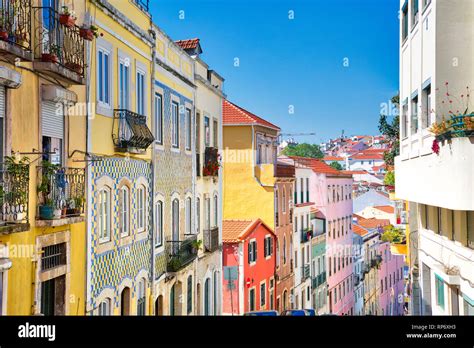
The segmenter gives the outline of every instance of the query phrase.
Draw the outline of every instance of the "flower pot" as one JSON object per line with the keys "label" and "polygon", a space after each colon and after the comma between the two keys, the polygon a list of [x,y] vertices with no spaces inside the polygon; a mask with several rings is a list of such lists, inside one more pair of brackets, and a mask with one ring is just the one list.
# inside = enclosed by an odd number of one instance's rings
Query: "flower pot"
{"label": "flower pot", "polygon": [[95,37],[94,33],[91,29],[81,28],[79,32],[80,36],[85,40],[89,41],[93,41],[94,37]]}
{"label": "flower pot", "polygon": [[61,212],[61,217],[63,218],[67,216],[68,215],[67,212],[68,209],[67,208],[63,208]]}
{"label": "flower pot", "polygon": [[66,215],[69,217],[74,217],[79,216],[79,210],[74,208],[68,208],[67,211]]}
{"label": "flower pot", "polygon": [[59,20],[60,24],[61,24],[69,28],[69,27],[73,27],[75,24],[76,19],[70,15],[65,14],[61,14],[59,17]]}
{"label": "flower pot", "polygon": [[43,62],[47,62],[58,63],[59,60],[58,59],[57,55],[53,54],[45,53],[43,53],[41,58]]}
{"label": "flower pot", "polygon": [[39,208],[39,213],[40,219],[45,220],[49,220],[53,219],[53,210],[54,210],[52,206],[42,205],[40,205]]}
{"label": "flower pot", "polygon": [[6,31],[1,30],[0,33],[0,40],[7,41],[8,41],[8,36],[9,38],[8,32]]}
{"label": "flower pot", "polygon": [[62,209],[54,209],[53,212],[53,217],[56,219],[60,219],[62,215]]}
{"label": "flower pot", "polygon": [[82,68],[80,64],[76,63],[66,63],[65,66],[69,69],[79,74],[83,73],[82,72]]}

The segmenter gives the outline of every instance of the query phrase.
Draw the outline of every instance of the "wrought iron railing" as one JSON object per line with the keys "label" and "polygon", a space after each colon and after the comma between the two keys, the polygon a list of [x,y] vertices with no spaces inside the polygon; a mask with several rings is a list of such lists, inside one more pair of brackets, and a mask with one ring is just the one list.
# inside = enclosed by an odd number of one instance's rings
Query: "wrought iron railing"
{"label": "wrought iron railing", "polygon": [[196,244],[197,240],[197,236],[193,236],[183,240],[167,240],[167,256],[168,254],[167,271],[170,272],[174,272],[178,271],[183,268],[187,265],[191,263],[197,256],[198,249]]}
{"label": "wrought iron railing", "polygon": [[147,12],[149,11],[149,0],[134,0],[135,3],[140,7]]}
{"label": "wrought iron railing", "polygon": [[316,276],[312,278],[312,285],[313,289],[318,287],[326,282],[326,272],[322,272]]}
{"label": "wrought iron railing", "polygon": [[81,168],[67,168],[43,163],[43,166],[37,167],[37,172],[38,184],[37,188],[38,198],[38,208],[37,215],[38,219],[47,220],[71,217],[80,216],[84,213],[85,193],[85,169]]}
{"label": "wrought iron railing", "polygon": [[206,147],[205,152],[203,167],[203,176],[216,176],[218,175],[219,165],[220,167],[219,160],[218,149],[213,147]]}
{"label": "wrought iron railing", "polygon": [[153,135],[147,125],[145,116],[136,113],[129,110],[121,109],[114,109],[113,130],[112,136],[114,144],[119,151],[129,151],[130,148],[145,150],[153,143],[154,139]]}
{"label": "wrought iron railing", "polygon": [[29,51],[31,50],[31,4],[31,0],[0,0],[0,35],[1,39]]}
{"label": "wrought iron railing", "polygon": [[301,274],[302,282],[310,277],[310,265],[308,264],[301,266]]}
{"label": "wrought iron railing", "polygon": [[13,223],[28,223],[29,192],[29,164],[22,164],[2,163],[0,166],[0,226],[2,226]]}
{"label": "wrought iron railing", "polygon": [[84,39],[80,34],[80,28],[74,24],[60,24],[60,14],[54,9],[50,7],[33,7],[34,13],[34,28],[35,44],[34,51],[35,59],[47,62],[56,63],[84,77],[85,67],[85,44]]}
{"label": "wrought iron railing", "polygon": [[219,231],[218,227],[212,227],[214,228],[204,230],[204,245],[205,251],[209,252],[213,252],[217,250],[219,247]]}

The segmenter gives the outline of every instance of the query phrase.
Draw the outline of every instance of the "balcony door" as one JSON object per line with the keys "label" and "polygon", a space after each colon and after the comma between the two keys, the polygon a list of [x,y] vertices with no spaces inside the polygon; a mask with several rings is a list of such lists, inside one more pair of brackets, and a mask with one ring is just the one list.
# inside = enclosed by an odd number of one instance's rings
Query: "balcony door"
{"label": "balcony door", "polygon": [[5,154],[5,135],[4,137],[5,131],[5,89],[4,87],[0,85],[0,163],[3,163],[3,159]]}
{"label": "balcony door", "polygon": [[42,31],[39,32],[40,37],[39,38],[40,42],[42,42],[42,53],[53,53],[57,47],[61,47],[60,42],[59,25],[58,20],[59,4],[59,0],[41,0],[41,7],[42,5],[41,11]]}
{"label": "balcony door", "polygon": [[211,213],[210,198],[206,198],[205,201],[205,229],[208,230],[210,229],[211,215]]}

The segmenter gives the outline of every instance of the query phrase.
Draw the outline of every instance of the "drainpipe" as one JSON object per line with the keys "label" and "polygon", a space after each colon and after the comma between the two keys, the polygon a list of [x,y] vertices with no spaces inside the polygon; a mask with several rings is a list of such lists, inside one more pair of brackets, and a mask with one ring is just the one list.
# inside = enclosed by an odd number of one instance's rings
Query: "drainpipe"
{"label": "drainpipe", "polygon": [[[155,247],[154,220],[155,182],[155,147],[153,142],[151,153],[151,198],[152,196],[151,205],[152,228],[151,231],[152,236],[151,241],[151,270],[150,295],[151,299],[150,304],[150,309],[149,313],[153,314],[154,305],[155,297],[155,283]],[[155,118],[153,117],[155,114],[154,92],[155,88],[155,70],[156,48],[156,33],[153,29],[153,23],[150,18],[150,33],[154,41],[154,42],[151,48],[152,52],[151,77],[150,78],[151,83],[150,86],[151,86],[150,90],[151,94],[150,98],[151,104],[151,122],[152,130],[155,130]]]}

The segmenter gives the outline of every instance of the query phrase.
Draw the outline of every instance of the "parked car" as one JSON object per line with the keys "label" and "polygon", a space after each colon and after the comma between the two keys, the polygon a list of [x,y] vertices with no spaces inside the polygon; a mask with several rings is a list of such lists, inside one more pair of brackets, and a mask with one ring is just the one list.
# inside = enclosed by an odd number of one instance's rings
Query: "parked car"
{"label": "parked car", "polygon": [[316,311],[313,309],[304,309],[307,313],[308,316],[316,316]]}
{"label": "parked car", "polygon": [[244,316],[278,316],[278,312],[273,310],[269,311],[256,311],[248,312],[244,313]]}
{"label": "parked car", "polygon": [[281,316],[309,316],[310,314],[304,310],[286,310],[281,313]]}

